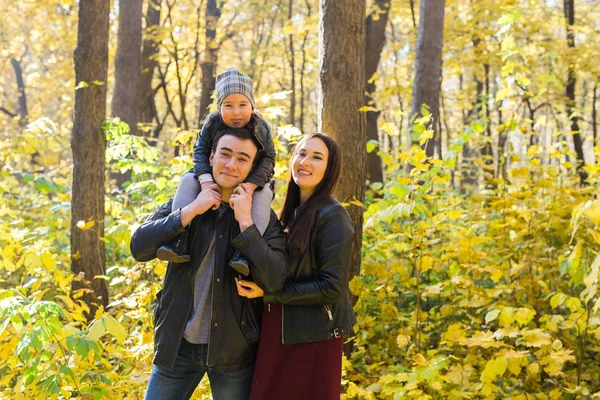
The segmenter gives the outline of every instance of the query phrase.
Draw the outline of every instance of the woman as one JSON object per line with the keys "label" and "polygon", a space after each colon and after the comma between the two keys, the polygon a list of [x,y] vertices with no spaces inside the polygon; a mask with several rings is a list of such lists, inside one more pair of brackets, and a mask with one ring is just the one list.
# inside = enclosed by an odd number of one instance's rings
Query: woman
{"label": "woman", "polygon": [[338,144],[330,137],[319,132],[304,137],[295,148],[290,165],[291,176],[284,205],[281,214],[281,221],[288,235],[288,246],[290,254],[288,281],[278,293],[266,293],[253,282],[237,281],[238,294],[251,298],[264,296],[265,309],[263,315],[261,334],[250,400],[296,399],[327,400],[340,398],[341,377],[344,336],[351,334],[355,318],[351,305],[348,286],[350,253],[354,232],[352,221],[346,210],[331,194],[337,182],[341,167],[341,154]]}

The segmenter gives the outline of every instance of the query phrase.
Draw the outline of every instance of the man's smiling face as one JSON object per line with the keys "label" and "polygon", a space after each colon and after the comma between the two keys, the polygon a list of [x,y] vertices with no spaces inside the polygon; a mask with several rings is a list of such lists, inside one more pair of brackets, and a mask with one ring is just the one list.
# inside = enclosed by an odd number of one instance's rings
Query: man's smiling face
{"label": "man's smiling face", "polygon": [[253,141],[249,139],[242,139],[232,135],[223,135],[220,139],[215,150],[210,157],[214,181],[224,190],[232,190],[245,180],[252,169],[254,160],[257,154],[257,148]]}

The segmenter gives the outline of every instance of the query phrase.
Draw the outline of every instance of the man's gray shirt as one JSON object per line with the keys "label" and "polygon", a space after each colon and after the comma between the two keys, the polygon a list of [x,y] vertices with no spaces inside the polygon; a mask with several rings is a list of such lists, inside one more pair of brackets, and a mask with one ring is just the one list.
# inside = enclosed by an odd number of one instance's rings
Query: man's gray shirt
{"label": "man's gray shirt", "polygon": [[[209,341],[210,323],[212,303],[212,283],[213,271],[215,260],[215,245],[216,229],[210,243],[206,254],[199,267],[194,280],[194,300],[193,311],[187,323],[184,333],[184,338],[189,342],[195,344],[207,344]],[[219,213],[218,220],[220,220],[224,212],[228,207],[226,204],[222,203],[219,209]]]}

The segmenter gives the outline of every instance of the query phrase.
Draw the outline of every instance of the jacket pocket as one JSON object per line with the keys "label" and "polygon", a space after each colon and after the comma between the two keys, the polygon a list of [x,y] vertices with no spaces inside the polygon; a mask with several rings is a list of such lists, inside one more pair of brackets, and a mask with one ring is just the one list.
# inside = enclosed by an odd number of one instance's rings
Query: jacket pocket
{"label": "jacket pocket", "polygon": [[245,338],[249,345],[253,345],[258,343],[260,331],[259,324],[259,320],[256,312],[249,299],[244,299],[246,300],[242,303],[240,323],[240,327]]}

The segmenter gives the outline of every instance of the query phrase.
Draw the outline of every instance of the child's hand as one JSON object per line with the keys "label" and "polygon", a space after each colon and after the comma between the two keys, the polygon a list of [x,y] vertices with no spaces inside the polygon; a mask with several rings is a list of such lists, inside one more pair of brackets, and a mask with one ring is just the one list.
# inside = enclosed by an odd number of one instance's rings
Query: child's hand
{"label": "child's hand", "polygon": [[251,197],[258,186],[257,184],[250,182],[246,182],[242,183],[238,186],[242,186]]}
{"label": "child's hand", "polygon": [[248,194],[242,185],[240,185],[234,189],[234,191],[229,200],[229,205],[234,211],[234,215],[240,226],[240,229],[242,232],[247,228],[253,224],[251,213],[252,205],[252,196]]}
{"label": "child's hand", "polygon": [[[219,185],[218,185],[214,182],[209,181],[207,182],[203,182],[201,185],[201,192],[212,191],[210,190],[215,191],[219,193],[220,194],[221,193],[221,189]],[[212,207],[213,211],[220,207],[218,205]]]}

